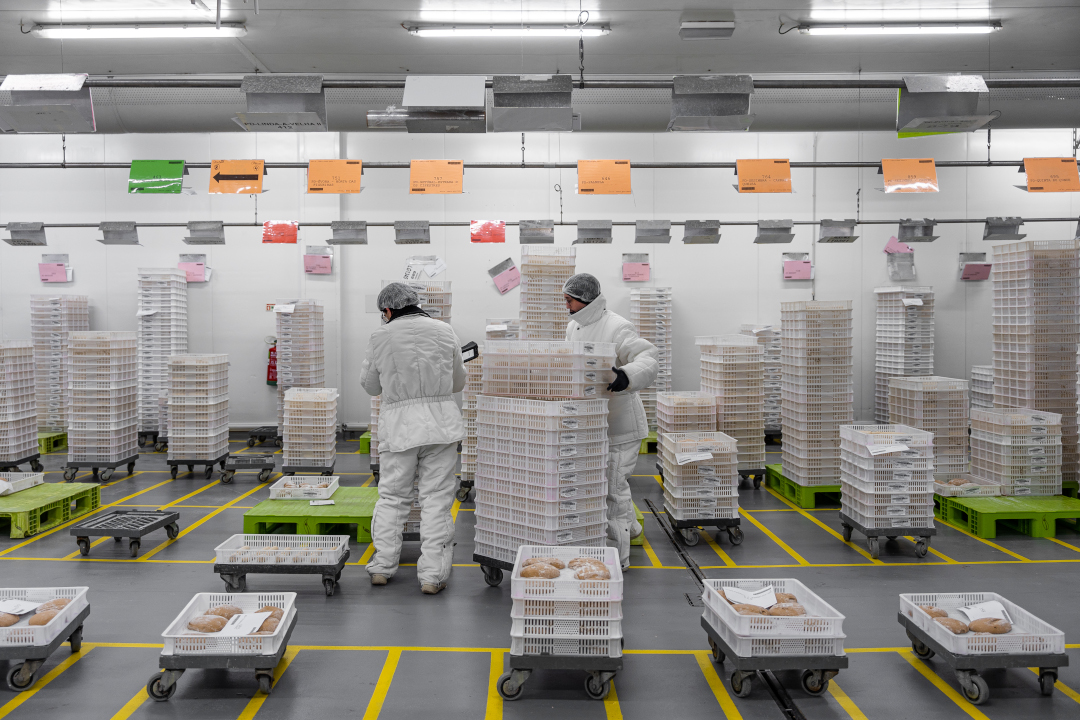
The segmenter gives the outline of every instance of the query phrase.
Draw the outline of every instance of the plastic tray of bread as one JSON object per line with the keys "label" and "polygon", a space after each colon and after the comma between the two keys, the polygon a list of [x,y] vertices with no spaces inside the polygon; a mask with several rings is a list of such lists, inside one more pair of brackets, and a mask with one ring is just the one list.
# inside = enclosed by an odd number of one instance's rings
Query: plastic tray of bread
{"label": "plastic tray of bread", "polygon": [[[1062,632],[996,593],[988,592],[967,593],[918,593],[900,594],[900,611],[950,652],[960,655],[987,654],[1060,654],[1065,652],[1064,636]],[[993,611],[996,607],[993,603],[999,603],[1005,615],[1005,622],[981,623],[972,631],[973,617]],[[932,617],[943,612],[948,616]],[[972,611],[971,606],[983,606]],[[989,628],[983,632],[977,628]],[[991,603],[988,608],[984,603]]]}
{"label": "plastic tray of bread", "polygon": [[[79,613],[89,605],[87,595],[88,587],[39,587],[35,588],[0,588],[0,603],[8,601],[18,601],[35,605],[35,607],[22,613],[0,612],[0,647],[35,646],[45,646],[52,642]],[[43,624],[35,624],[35,619],[55,610],[54,614]],[[13,617],[18,618],[13,624],[5,625]],[[49,603],[48,607],[42,610],[41,605]],[[39,618],[36,623],[43,622]]]}
{"label": "plastic tray of bread", "polygon": [[[511,597],[517,599],[590,600],[605,600],[622,601],[623,579],[617,548],[602,547],[554,546],[523,545],[519,548],[511,580]],[[556,563],[529,563],[544,565],[543,572],[533,576],[526,563],[537,558],[555,559]],[[550,568],[554,568],[559,574],[547,577],[551,572]]]}
{"label": "plastic tray of bread", "polygon": [[332,497],[339,487],[339,476],[310,476],[296,475],[282,478],[270,487],[269,499],[328,499]]}
{"label": "plastic tray of bread", "polygon": [[[845,617],[796,579],[706,579],[702,597],[704,602],[736,635],[756,637],[790,636],[843,637],[843,624]],[[743,610],[754,614],[744,614],[736,609],[734,594],[726,599],[727,591],[732,589],[766,597],[762,603],[749,602],[758,608]],[[771,588],[771,597],[765,591]]]}
{"label": "plastic tray of bread", "polygon": [[217,564],[230,564],[334,565],[338,563],[348,547],[348,536],[328,535],[282,535],[260,534],[236,534],[215,548]]}
{"label": "plastic tray of bread", "polygon": [[738,657],[816,656],[845,656],[844,645],[845,635],[831,636],[748,636],[736,634],[732,628],[724,622],[710,606],[706,605],[703,612],[703,617]]}
{"label": "plastic tray of bread", "polygon": [[[271,655],[276,653],[287,629],[295,616],[295,593],[197,593],[162,635],[164,639],[163,655]],[[267,615],[253,632],[240,635],[230,634],[231,630],[219,621],[236,622],[234,615],[253,615]],[[198,631],[195,627],[202,627],[205,631]],[[276,618],[276,623],[266,624]]]}

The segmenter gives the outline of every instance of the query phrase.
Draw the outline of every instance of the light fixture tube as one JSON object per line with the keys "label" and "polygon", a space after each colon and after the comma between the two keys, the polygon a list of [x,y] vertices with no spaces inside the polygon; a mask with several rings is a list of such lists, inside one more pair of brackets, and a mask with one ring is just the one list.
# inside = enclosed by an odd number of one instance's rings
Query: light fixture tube
{"label": "light fixture tube", "polygon": [[581,35],[592,37],[610,34],[610,26],[590,26],[580,27],[576,25],[417,25],[402,25],[409,33],[421,37],[483,37],[498,38],[521,37],[577,37]]}
{"label": "light fixture tube", "polygon": [[138,24],[125,24],[53,25],[36,25],[31,28],[31,33],[39,37],[53,39],[137,39],[160,38],[217,38],[240,37],[246,35],[246,26],[238,23],[222,23],[220,29],[213,23],[156,23]]}
{"label": "light fixture tube", "polygon": [[799,33],[815,35],[875,35],[988,34],[1002,29],[1001,21],[977,21],[975,22],[939,22],[871,23],[819,23],[798,25]]}

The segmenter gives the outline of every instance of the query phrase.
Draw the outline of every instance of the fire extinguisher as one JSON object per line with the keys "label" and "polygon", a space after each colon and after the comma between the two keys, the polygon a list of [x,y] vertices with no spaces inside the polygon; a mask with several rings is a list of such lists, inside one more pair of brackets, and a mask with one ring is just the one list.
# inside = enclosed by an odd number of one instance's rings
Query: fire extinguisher
{"label": "fire extinguisher", "polygon": [[267,372],[266,381],[267,385],[277,386],[277,348],[275,343],[269,347],[268,356]]}

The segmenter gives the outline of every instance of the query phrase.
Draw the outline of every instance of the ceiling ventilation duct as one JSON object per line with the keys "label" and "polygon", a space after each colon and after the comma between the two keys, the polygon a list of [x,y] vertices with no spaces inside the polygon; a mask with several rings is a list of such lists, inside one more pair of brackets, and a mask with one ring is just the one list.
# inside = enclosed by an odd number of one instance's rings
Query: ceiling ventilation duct
{"label": "ceiling ventilation duct", "polygon": [[10,91],[10,102],[0,106],[0,123],[19,133],[72,133],[95,132],[96,126],[90,88],[84,86],[87,74],[51,74],[47,75],[7,75],[0,87],[0,91]]}
{"label": "ceiling ventilation duct", "polygon": [[491,112],[494,132],[566,132],[580,129],[580,116],[575,116],[571,105],[572,79],[568,74],[542,76],[532,75],[497,75],[493,77],[493,106]]}
{"label": "ceiling ventilation duct", "polygon": [[247,112],[237,113],[236,122],[249,131],[274,132],[318,132],[327,130],[327,119],[325,95],[322,85],[323,75],[271,75],[258,74],[244,76],[240,90],[246,94]]}
{"label": "ceiling ventilation duct", "polygon": [[680,24],[679,37],[683,40],[710,40],[731,38],[735,28],[735,20],[698,20],[696,21],[684,21]]}
{"label": "ceiling ventilation duct", "polygon": [[409,76],[406,80],[402,103],[405,109],[403,120],[409,133],[486,133],[486,76]]}
{"label": "ceiling ventilation duct", "polygon": [[972,132],[984,126],[995,118],[988,113],[989,90],[983,78],[977,75],[918,75],[903,77],[905,87],[900,89],[898,98],[896,128],[900,137],[906,137],[937,133]]}
{"label": "ceiling ventilation duct", "polygon": [[753,78],[749,75],[719,75],[715,76],[674,76],[673,81],[670,119],[667,131],[710,131],[715,132],[748,130],[754,118],[750,113],[750,97],[754,92]]}

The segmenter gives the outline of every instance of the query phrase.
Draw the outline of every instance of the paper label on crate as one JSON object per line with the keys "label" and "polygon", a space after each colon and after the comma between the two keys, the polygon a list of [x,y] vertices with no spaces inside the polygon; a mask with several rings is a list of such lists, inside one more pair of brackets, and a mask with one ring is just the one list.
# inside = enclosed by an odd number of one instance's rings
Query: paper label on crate
{"label": "paper label on crate", "polygon": [[915,463],[909,460],[898,459],[893,462],[894,469],[906,469],[915,470]]}
{"label": "paper label on crate", "polygon": [[561,413],[567,415],[576,415],[578,412],[578,405],[571,403],[563,403],[560,407]]}
{"label": "paper label on crate", "polygon": [[[716,471],[716,467],[705,465],[707,466],[698,466],[697,471],[699,476],[715,476]],[[702,482],[718,482],[714,477],[709,478],[704,478]],[[709,453],[710,457],[711,459],[711,453]]]}
{"label": "paper label on crate", "polygon": [[907,522],[907,515],[895,517],[890,520],[892,527],[897,527],[904,526]]}
{"label": "paper label on crate", "polygon": [[578,449],[576,445],[570,445],[568,446],[560,447],[559,452],[560,457],[575,457],[578,453]]}
{"label": "paper label on crate", "polygon": [[1017,487],[1019,488],[1014,488],[1012,493],[1014,496],[1025,495],[1030,495],[1032,491],[1030,487]]}
{"label": "paper label on crate", "polygon": [[589,371],[583,374],[587,382],[598,382],[598,376],[596,372]]}
{"label": "paper label on crate", "polygon": [[578,420],[570,418],[564,418],[561,422],[564,428],[573,429],[578,429],[579,425]]}
{"label": "paper label on crate", "polygon": [[883,454],[908,450],[908,446],[900,443],[894,443],[889,445],[872,445],[867,448],[872,456],[882,455]]}
{"label": "paper label on crate", "polygon": [[335,501],[332,499],[326,499],[324,500],[312,500],[308,503],[311,506],[335,505]]}
{"label": "paper label on crate", "polygon": [[[564,487],[559,490],[559,496],[562,498],[571,498],[577,496],[578,490],[576,487]],[[571,482],[575,482],[577,478],[576,472],[560,476],[560,481]]]}
{"label": "paper label on crate", "polygon": [[40,603],[31,602],[19,600],[8,600],[4,601],[0,601],[0,612],[16,615],[20,615],[28,613],[39,607]]}
{"label": "paper label on crate", "polygon": [[485,329],[487,333],[488,332],[497,332],[504,331],[508,330],[508,326],[504,324],[495,324],[493,325],[487,325]]}
{"label": "paper label on crate", "polygon": [[592,368],[598,367],[600,361],[596,358],[588,358],[585,362],[585,366]]}
{"label": "paper label on crate", "polygon": [[992,600],[963,607],[957,609],[958,612],[967,618],[967,622],[972,622],[978,619],[989,618],[1000,619],[1012,623],[1013,621],[1002,604],[996,600]]}
{"label": "paper label on crate", "polygon": [[1039,474],[1046,473],[1050,470],[1048,466],[1032,466],[1029,471],[1033,474]]}
{"label": "paper label on crate", "polygon": [[901,300],[902,304],[906,307],[917,306],[923,306],[923,300],[920,298],[902,298]]}
{"label": "paper label on crate", "polygon": [[890,496],[889,501],[896,504],[909,504],[911,501],[910,495],[904,494],[895,494]]}
{"label": "paper label on crate", "polygon": [[228,621],[222,630],[214,634],[218,636],[247,636],[258,630],[266,619],[273,614],[269,612],[258,612],[260,613],[242,614],[233,615]]}
{"label": "paper label on crate", "polygon": [[577,504],[576,500],[569,500],[565,501],[560,501],[560,511],[572,512],[577,509]]}
{"label": "paper label on crate", "polygon": [[909,458],[915,458],[920,457],[920,452],[916,450],[912,450],[908,449],[900,452],[900,457]]}
{"label": "paper label on crate", "polygon": [[560,460],[558,467],[559,471],[561,472],[565,471],[576,470],[576,461],[572,460]]}
{"label": "paper label on crate", "polygon": [[886,490],[890,492],[902,491],[907,488],[907,483],[888,483],[886,486]]}
{"label": "paper label on crate", "polygon": [[723,590],[729,601],[734,604],[749,604],[758,606],[766,609],[776,604],[775,589],[771,586],[767,586],[757,591],[750,591],[734,587],[724,587]]}
{"label": "paper label on crate", "polygon": [[287,303],[283,304],[275,304],[273,309],[275,313],[290,314],[294,313],[295,307],[295,303]]}
{"label": "paper label on crate", "polygon": [[1037,425],[1033,425],[1029,430],[1031,434],[1047,434],[1048,431],[1046,427],[1041,426]]}
{"label": "paper label on crate", "polygon": [[559,543],[566,543],[572,541],[573,537],[573,531],[563,531],[556,534],[556,538]]}
{"label": "paper label on crate", "polygon": [[685,465],[689,463],[712,460],[712,452],[691,452],[689,453],[676,453],[676,460],[678,465]]}
{"label": "paper label on crate", "polygon": [[895,517],[896,516],[906,516],[907,512],[905,507],[886,506],[885,511],[886,515]]}
{"label": "paper label on crate", "polygon": [[583,351],[586,353],[591,354],[596,352],[595,344],[586,342],[583,346]]}
{"label": "paper label on crate", "polygon": [[578,437],[576,433],[561,433],[558,440],[562,443],[576,443]]}
{"label": "paper label on crate", "polygon": [[574,525],[580,524],[581,520],[580,516],[576,514],[570,514],[572,515],[561,516],[559,519],[560,523]]}
{"label": "paper label on crate", "polygon": [[584,390],[583,395],[586,397],[591,397],[597,394],[597,388],[594,386],[587,386]]}

